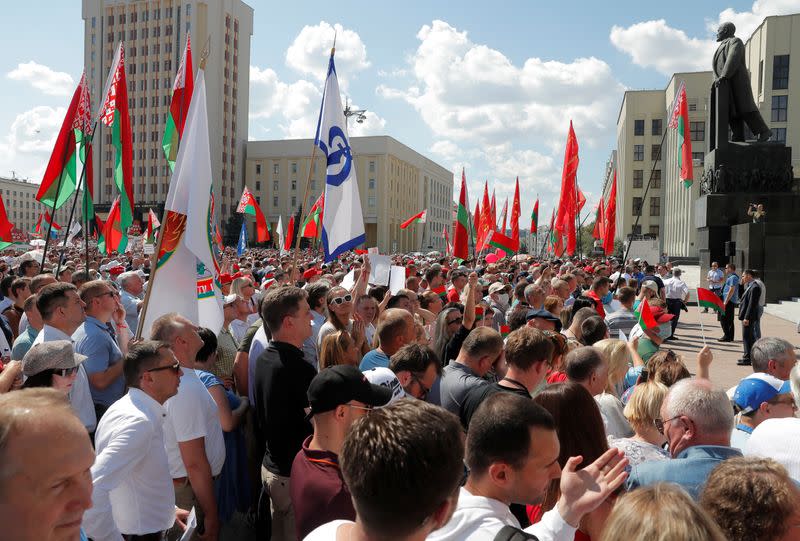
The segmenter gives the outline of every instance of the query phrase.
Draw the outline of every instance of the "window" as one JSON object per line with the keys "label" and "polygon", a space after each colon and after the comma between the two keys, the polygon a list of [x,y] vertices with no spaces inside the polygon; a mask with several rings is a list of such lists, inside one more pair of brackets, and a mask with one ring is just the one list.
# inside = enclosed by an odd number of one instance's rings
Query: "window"
{"label": "window", "polygon": [[660,160],[660,145],[656,144],[655,145],[651,145],[651,159],[652,161],[656,161]]}
{"label": "window", "polygon": [[277,163],[273,165],[273,173],[274,175],[278,175],[279,173],[279,163],[278,165]]}
{"label": "window", "polygon": [[687,98],[688,111],[691,112],[697,111],[697,98],[689,98],[688,100]]}
{"label": "window", "polygon": [[257,163],[255,169],[255,174],[257,175],[261,175],[261,164],[259,163]]}
{"label": "window", "polygon": [[638,225],[633,226],[632,231],[632,235],[639,236],[637,235],[641,235],[641,225],[637,224]]}
{"label": "window", "polygon": [[93,30],[96,26],[96,17],[92,17],[91,22],[91,27]]}
{"label": "window", "polygon": [[277,196],[273,196],[273,200],[272,205],[274,207],[278,207],[278,198]]}
{"label": "window", "polygon": [[374,172],[375,170],[375,161],[370,161],[369,164],[369,172]]}
{"label": "window", "polygon": [[773,90],[784,89],[788,89],[789,71],[789,55],[775,55],[773,61],[773,84],[772,86]]}
{"label": "window", "polygon": [[660,197],[650,197],[650,216],[653,217],[660,216]]}
{"label": "window", "polygon": [[773,136],[772,140],[778,142],[786,143],[786,134],[787,128],[773,128]]}
{"label": "window", "polygon": [[642,188],[643,186],[643,170],[634,170],[633,173],[633,188]]}
{"label": "window", "polygon": [[657,225],[653,225],[649,226],[649,234],[653,236],[658,236],[659,234],[659,226]]}
{"label": "window", "polygon": [[633,153],[634,155],[633,160],[636,161],[643,161],[644,159],[644,145],[634,145],[633,148]]}
{"label": "window", "polygon": [[774,122],[786,122],[787,120],[788,96],[784,95],[779,96],[772,96],[772,109],[771,120]]}
{"label": "window", "polygon": [[705,141],[705,121],[695,121],[690,123],[691,141]]}
{"label": "window", "polygon": [[297,198],[296,196],[292,196],[291,199],[291,208],[294,209],[296,208],[297,204]]}
{"label": "window", "polygon": [[633,197],[633,215],[636,216],[640,216],[641,214],[642,206],[642,202],[643,202],[641,197]]}
{"label": "window", "polygon": [[297,182],[296,180],[292,180],[291,183],[291,189],[292,191],[296,191],[297,187]]}
{"label": "window", "polygon": [[374,178],[370,178],[368,182],[368,188],[371,189],[375,189],[375,180]]}
{"label": "window", "polygon": [[694,152],[693,151],[692,156],[693,161],[698,160],[702,163],[704,160],[704,153],[702,152]]}
{"label": "window", "polygon": [[764,61],[760,59],[759,63],[758,78],[758,95],[762,94],[763,90],[763,79],[764,75],[763,71],[764,65]]}
{"label": "window", "polygon": [[273,181],[273,190],[274,192],[278,192],[279,190],[279,182],[277,181]]}
{"label": "window", "polygon": [[644,127],[645,123],[644,119],[636,119],[638,120],[634,120],[634,135],[637,136],[643,136],[644,134]]}
{"label": "window", "polygon": [[662,119],[654,119],[652,120],[651,129],[651,134],[655,136],[658,136],[662,135],[662,125],[663,123]]}
{"label": "window", "polygon": [[311,179],[310,182],[310,190],[312,190],[312,191],[316,189],[316,181],[315,179]]}
{"label": "window", "polygon": [[297,172],[297,164],[296,162],[292,162],[291,167],[291,172],[292,174],[296,174]]}
{"label": "window", "polygon": [[653,171],[652,176],[652,182],[651,184],[652,188],[656,189],[660,189],[661,187],[661,169],[657,169]]}
{"label": "window", "polygon": [[255,187],[256,191],[260,191],[261,189],[261,183],[260,181],[256,181],[255,183]]}

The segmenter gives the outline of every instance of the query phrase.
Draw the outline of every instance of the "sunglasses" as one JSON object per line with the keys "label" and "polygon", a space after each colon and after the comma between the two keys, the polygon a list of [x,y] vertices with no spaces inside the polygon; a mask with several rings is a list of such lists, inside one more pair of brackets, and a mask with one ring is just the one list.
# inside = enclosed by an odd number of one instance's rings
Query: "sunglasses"
{"label": "sunglasses", "polygon": [[78,365],[73,367],[58,369],[53,369],[53,373],[62,377],[69,377],[76,373],[78,369]]}
{"label": "sunglasses", "polygon": [[332,299],[332,302],[336,304],[340,305],[346,302],[351,302],[353,297],[349,294],[348,294],[341,297],[337,297]]}
{"label": "sunglasses", "polygon": [[656,427],[660,434],[664,435],[664,431],[666,423],[670,422],[680,417],[680,415],[673,417],[666,420],[663,420],[659,418],[654,419],[654,423]]}
{"label": "sunglasses", "polygon": [[342,405],[363,411],[370,412],[373,410],[373,406],[364,406],[353,404],[347,403]]}
{"label": "sunglasses", "polygon": [[463,320],[462,316],[454,319],[447,321],[448,326],[449,325],[454,324],[461,324]]}
{"label": "sunglasses", "polygon": [[166,370],[172,370],[175,374],[179,373],[181,368],[179,362],[175,362],[174,364],[163,366],[153,368],[145,370],[145,372],[156,372]]}

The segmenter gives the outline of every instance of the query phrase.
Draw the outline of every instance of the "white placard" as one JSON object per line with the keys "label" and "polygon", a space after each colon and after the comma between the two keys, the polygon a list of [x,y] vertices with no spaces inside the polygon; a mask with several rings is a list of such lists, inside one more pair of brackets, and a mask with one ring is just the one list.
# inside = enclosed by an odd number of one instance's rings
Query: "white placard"
{"label": "white placard", "polygon": [[151,255],[154,254],[155,250],[155,246],[152,244],[144,244],[143,247],[143,253],[147,255]]}
{"label": "white placard", "polygon": [[399,266],[391,266],[389,288],[392,295],[396,295],[400,290],[405,288],[405,267]]}
{"label": "white placard", "polygon": [[355,270],[351,270],[343,279],[340,286],[350,291],[355,284]]}
{"label": "white placard", "polygon": [[368,282],[374,285],[388,286],[391,267],[391,261],[389,256],[383,255],[368,254],[371,267],[371,271]]}
{"label": "white placard", "polygon": [[192,508],[186,522],[186,529],[179,541],[189,541],[192,537],[197,527],[196,509],[193,506]]}
{"label": "white placard", "polygon": [[368,248],[368,254],[373,254],[377,255],[380,253],[378,247],[370,247],[372,248]]}

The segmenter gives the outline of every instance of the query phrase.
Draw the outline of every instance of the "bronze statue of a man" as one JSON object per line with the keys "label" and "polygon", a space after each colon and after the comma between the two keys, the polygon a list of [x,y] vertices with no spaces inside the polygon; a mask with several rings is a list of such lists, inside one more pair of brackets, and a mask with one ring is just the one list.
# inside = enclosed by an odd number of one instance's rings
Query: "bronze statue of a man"
{"label": "bronze statue of a man", "polygon": [[727,22],[720,25],[717,34],[717,40],[720,44],[714,55],[713,63],[714,85],[716,88],[725,80],[730,93],[729,100],[729,121],[732,132],[732,141],[744,141],[744,124],[746,123],[758,140],[763,142],[770,139],[772,132],[764,121],[755,103],[752,92],[748,70],[745,63],[745,48],[743,42],[735,36],[735,27],[733,23]]}

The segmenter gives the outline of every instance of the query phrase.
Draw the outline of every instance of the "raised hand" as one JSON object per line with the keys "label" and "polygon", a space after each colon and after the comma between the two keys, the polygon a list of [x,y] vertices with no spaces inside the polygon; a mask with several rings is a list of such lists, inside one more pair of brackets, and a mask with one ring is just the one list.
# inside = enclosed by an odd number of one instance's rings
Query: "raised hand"
{"label": "raised hand", "polygon": [[561,474],[560,486],[561,496],[557,503],[559,512],[566,522],[574,526],[578,525],[582,517],[596,509],[611,494],[624,482],[628,474],[624,471],[629,462],[622,451],[612,447],[586,468],[576,471],[577,466],[583,461],[583,457],[579,456],[569,458]]}

